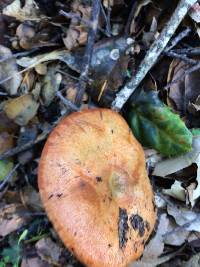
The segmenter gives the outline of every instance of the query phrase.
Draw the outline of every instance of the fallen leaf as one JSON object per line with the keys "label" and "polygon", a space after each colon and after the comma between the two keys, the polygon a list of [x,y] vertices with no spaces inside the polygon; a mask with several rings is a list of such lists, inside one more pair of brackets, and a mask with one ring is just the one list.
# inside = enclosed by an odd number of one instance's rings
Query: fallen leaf
{"label": "fallen leaf", "polygon": [[152,91],[146,92],[142,91],[138,97],[134,101],[131,105],[130,111],[128,115],[130,126],[134,134],[140,143],[144,146],[156,149],[161,154],[170,156],[184,153],[190,151],[192,148],[192,134],[178,115],[174,113],[165,105],[161,101],[158,97],[157,92]]}
{"label": "fallen leaf", "polygon": [[55,264],[58,263],[60,255],[61,255],[62,250],[63,249],[59,246],[49,238],[42,238],[37,242],[35,246],[37,250],[38,255],[42,258],[41,259],[46,261],[51,264]]}
{"label": "fallen leaf", "polygon": [[[16,62],[16,59],[12,57],[12,53],[10,49],[1,45],[0,46],[0,59],[6,58],[8,57],[10,58],[2,62],[0,62],[0,83],[1,85],[8,94],[13,95],[17,94],[17,92],[22,80],[21,74],[19,74]],[[4,82],[1,81],[7,80],[5,79],[12,75],[12,78]]]}
{"label": "fallen leaf", "polygon": [[47,263],[47,262],[42,260],[37,256],[38,257],[25,258],[25,257],[23,258],[21,263],[21,267],[51,267],[53,266]]}
{"label": "fallen leaf", "polygon": [[4,237],[11,233],[15,231],[25,224],[28,221],[23,216],[19,214],[19,212],[23,212],[24,210],[23,206],[19,204],[11,204],[7,205],[2,205],[0,208],[0,236]]}
{"label": "fallen leaf", "polygon": [[129,267],[155,267],[160,264],[162,263],[161,258],[157,258],[163,253],[164,247],[164,241],[163,236],[166,232],[168,228],[169,220],[166,214],[162,214],[160,218],[157,230],[155,235],[146,246],[144,250],[143,256],[142,256],[141,260],[135,262],[130,265]]}
{"label": "fallen leaf", "polygon": [[14,165],[12,161],[8,160],[0,160],[0,181],[4,179],[10,172],[13,168]]}
{"label": "fallen leaf", "polygon": [[181,266],[184,267],[199,267],[200,265],[199,266],[200,260],[200,253],[199,253],[195,255],[194,255],[190,258],[191,259],[186,262],[183,261]]}
{"label": "fallen leaf", "polygon": [[168,82],[172,83],[169,89],[169,93],[168,97],[170,102],[173,104],[174,108],[178,111],[181,116],[186,114],[186,112],[188,108],[189,103],[195,103],[195,101],[200,94],[200,90],[199,86],[200,80],[200,71],[198,70],[191,73],[185,75],[185,70],[189,68],[190,66],[184,62],[179,60],[173,60],[170,69],[170,74],[168,74]]}
{"label": "fallen leaf", "polygon": [[21,192],[21,198],[22,202],[25,207],[29,207],[34,210],[37,211],[42,211],[43,209],[43,205],[42,205],[39,193],[31,186],[26,186]]}
{"label": "fallen leaf", "polygon": [[177,224],[177,225],[182,226],[188,231],[193,231],[200,232],[200,217],[198,212],[195,212],[186,208],[182,207],[177,207],[174,205],[173,207],[170,205],[167,206],[167,211],[169,215],[173,216]]}
{"label": "fallen leaf", "polygon": [[[70,24],[66,32],[66,37],[63,38],[63,41],[67,49],[71,50],[76,47],[85,44],[87,40],[87,35],[88,31],[87,26],[83,25],[78,19],[74,18],[72,18],[70,22]],[[73,1],[72,0],[71,9],[71,10],[73,13],[80,14],[80,18],[83,20],[90,20],[91,8],[91,6],[86,4],[87,5],[84,5],[77,0]]]}
{"label": "fallen leaf", "polygon": [[[197,184],[196,188],[193,191],[193,193],[190,192],[190,199],[192,199],[191,205],[194,206],[195,203],[197,199],[200,195],[200,167],[199,169],[200,163],[200,136],[198,135],[197,135],[193,137],[192,151],[185,154],[181,156],[169,159],[164,160],[156,164],[155,168],[153,172],[153,175],[164,177],[167,175],[174,173],[187,167],[194,163],[196,163],[198,168],[197,169],[197,179],[196,177]],[[192,198],[191,196],[192,193]]]}
{"label": "fallen leaf", "polygon": [[62,76],[60,73],[56,73],[55,66],[53,66],[49,68],[47,73],[44,78],[43,81],[42,89],[41,89],[43,101],[44,101],[44,105],[47,106],[52,102],[54,98],[62,80]]}
{"label": "fallen leaf", "polygon": [[36,115],[39,104],[36,102],[31,94],[26,94],[8,101],[6,102],[4,107],[4,111],[8,117],[8,118],[13,120],[19,125],[25,125]]}
{"label": "fallen leaf", "polygon": [[27,20],[40,21],[44,16],[40,14],[39,9],[35,1],[33,0],[25,0],[25,3],[23,7],[21,7],[21,3],[20,0],[14,0],[10,5],[6,6],[3,10],[3,14],[9,16],[14,17],[18,20],[23,22],[23,21]]}
{"label": "fallen leaf", "polygon": [[180,229],[176,231],[173,230],[176,229],[177,229],[177,224],[171,220],[169,220],[168,228],[167,229],[167,234],[166,232],[163,236],[164,243],[168,245],[175,246],[180,246],[185,243],[190,233],[190,231],[188,231],[185,229]]}
{"label": "fallen leaf", "polygon": [[23,57],[19,59],[17,59],[17,64],[28,69],[31,68],[33,68],[39,64],[43,63],[43,62],[55,60],[60,60],[65,62],[64,56],[68,57],[71,55],[65,50],[56,50],[48,53],[42,54],[32,57]]}
{"label": "fallen leaf", "polygon": [[13,143],[14,144],[12,135],[10,135],[6,132],[2,132],[1,134],[0,132],[0,154],[4,153],[7,150],[13,147]]}
{"label": "fallen leaf", "polygon": [[0,112],[0,133],[5,132],[7,132],[11,134],[15,133],[17,131],[18,127],[15,123],[6,116],[5,112],[1,111]]}
{"label": "fallen leaf", "polygon": [[186,190],[181,186],[181,182],[177,181],[175,181],[172,185],[170,189],[164,189],[162,190],[164,194],[168,195],[176,199],[181,201],[185,201],[186,199]]}

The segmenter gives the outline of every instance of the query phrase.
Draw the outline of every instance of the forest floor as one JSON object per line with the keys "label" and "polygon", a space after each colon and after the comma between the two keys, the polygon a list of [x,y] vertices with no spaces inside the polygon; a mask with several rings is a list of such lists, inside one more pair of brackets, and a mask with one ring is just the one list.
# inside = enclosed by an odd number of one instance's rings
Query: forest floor
{"label": "forest floor", "polygon": [[12,266],[17,267],[46,267],[55,266],[78,267],[83,266],[62,243],[47,216],[39,195],[37,171],[41,153],[49,134],[64,116],[87,108],[104,107],[117,111],[126,119],[135,136],[144,148],[147,170],[154,192],[157,211],[157,223],[141,258],[129,266],[134,267],[196,267],[200,265],[200,172],[198,168],[200,163],[200,8],[198,1],[140,0],[57,0],[0,0],[0,7],[0,267]]}

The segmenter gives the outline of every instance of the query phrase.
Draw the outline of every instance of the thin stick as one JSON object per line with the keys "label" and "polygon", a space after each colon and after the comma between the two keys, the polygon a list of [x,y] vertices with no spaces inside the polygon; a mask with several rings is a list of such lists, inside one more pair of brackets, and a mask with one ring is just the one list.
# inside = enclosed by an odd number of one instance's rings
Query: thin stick
{"label": "thin stick", "polygon": [[157,61],[158,58],[165,48],[176,30],[179,25],[187,13],[191,6],[197,2],[197,0],[181,0],[178,5],[173,14],[171,18],[167,24],[164,28],[157,40],[154,41],[154,42],[148,51],[145,57],[141,63],[135,75],[131,80],[126,83],[122,90],[118,93],[116,98],[113,102],[112,105],[112,109],[118,111],[120,111],[123,106],[127,101],[131,95],[133,93],[144,78],[148,72],[154,65]]}
{"label": "thin stick", "polygon": [[18,167],[21,165],[19,163],[14,166],[14,167],[8,174],[4,179],[2,183],[0,185],[0,192],[2,190],[7,183],[9,183]]}
{"label": "thin stick", "polygon": [[136,9],[137,5],[137,1],[134,1],[132,5],[132,7],[129,15],[128,18],[127,22],[125,26],[125,31],[124,29],[125,35],[126,35],[128,36],[130,32],[130,29],[131,25]]}
{"label": "thin stick", "polygon": [[171,41],[171,45],[166,48],[165,51],[169,51],[175,47],[181,40],[187,36],[188,36],[188,34],[192,31],[188,28],[187,28],[179,34]]}
{"label": "thin stick", "polygon": [[61,98],[60,99],[66,107],[71,109],[73,111],[78,111],[79,109],[76,105],[64,97],[63,96],[60,91],[57,91],[56,93],[57,97]]}
{"label": "thin stick", "polygon": [[38,143],[46,139],[47,135],[51,132],[52,128],[47,131],[46,131],[38,136],[35,140],[32,140],[26,143],[25,145],[21,146],[17,146],[5,152],[0,155],[0,160],[8,158],[13,156],[28,149],[32,147]]}
{"label": "thin stick", "polygon": [[93,0],[91,16],[91,22],[93,26],[93,27],[89,29],[87,41],[87,43],[84,56],[83,58],[82,69],[79,82],[78,85],[78,91],[76,97],[75,103],[79,106],[81,105],[82,100],[85,90],[86,86],[86,82],[88,74],[89,74],[89,70],[91,62],[94,44],[98,26],[98,23],[100,11],[100,0]]}

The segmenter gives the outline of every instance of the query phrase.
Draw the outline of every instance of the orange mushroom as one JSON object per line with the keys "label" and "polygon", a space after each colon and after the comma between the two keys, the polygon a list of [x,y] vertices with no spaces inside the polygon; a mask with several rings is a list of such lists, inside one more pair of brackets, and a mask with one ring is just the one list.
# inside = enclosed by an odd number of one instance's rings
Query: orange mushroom
{"label": "orange mushroom", "polygon": [[108,109],[92,109],[74,113],[63,119],[50,135],[43,150],[39,166],[39,187],[42,200],[48,215],[63,242],[77,257],[81,262],[90,267],[124,267],[141,256],[144,246],[154,227],[156,216],[152,190],[145,167],[145,161],[143,149],[133,135],[124,119],[117,113]]}

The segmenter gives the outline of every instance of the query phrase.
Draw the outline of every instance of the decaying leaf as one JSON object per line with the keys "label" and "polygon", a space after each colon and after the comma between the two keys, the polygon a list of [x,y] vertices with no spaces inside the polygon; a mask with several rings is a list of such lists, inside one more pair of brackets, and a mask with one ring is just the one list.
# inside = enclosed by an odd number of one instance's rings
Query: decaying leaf
{"label": "decaying leaf", "polygon": [[[71,19],[71,21],[66,33],[66,37],[63,38],[63,41],[67,49],[71,50],[72,49],[80,45],[82,45],[86,43],[87,39],[87,33],[88,31],[86,26],[80,23],[80,20],[79,20],[75,18],[73,19]],[[71,8],[72,12],[77,13],[75,14],[80,14],[80,17],[84,20],[88,20],[89,22],[91,10],[91,6],[89,5],[85,5],[81,4],[79,0],[74,0],[76,1],[72,1]]]}
{"label": "decaying leaf", "polygon": [[163,236],[164,243],[168,245],[176,246],[180,246],[185,243],[185,242],[189,236],[190,235],[190,231],[188,231],[185,229],[183,229],[181,228],[175,231],[174,229],[177,229],[177,225],[174,221],[170,220],[169,221],[168,227],[167,230],[167,234],[166,232]]}
{"label": "decaying leaf", "polygon": [[186,262],[183,262],[182,265],[182,267],[199,267],[200,265],[200,253],[199,253],[195,255],[190,258],[191,259]]}
{"label": "decaying leaf", "polygon": [[150,241],[147,245],[144,250],[143,256],[142,256],[141,260],[135,262],[130,265],[130,267],[155,267],[160,264],[166,261],[168,259],[157,258],[163,253],[164,247],[164,243],[163,236],[166,232],[168,228],[169,221],[166,215],[167,214],[162,214],[160,218],[159,224],[155,235]]}
{"label": "decaying leaf", "polygon": [[14,231],[15,231],[27,222],[27,220],[23,216],[19,214],[19,212],[23,212],[24,210],[21,204],[10,204],[8,205],[4,205],[0,207],[0,236],[4,237]]}
{"label": "decaying leaf", "polygon": [[200,167],[199,169],[200,163],[200,136],[198,135],[193,137],[193,142],[192,147],[193,147],[192,151],[185,154],[179,157],[168,159],[167,159],[156,164],[155,168],[153,172],[154,175],[164,177],[167,175],[174,173],[185,168],[189,166],[193,163],[196,163],[198,168],[197,171],[197,176],[196,181],[197,179],[197,185],[196,187],[191,194],[193,196],[189,198],[193,200],[191,203],[193,207],[197,199],[200,195]]}
{"label": "decaying leaf", "polygon": [[13,147],[13,138],[11,134],[10,136],[7,132],[4,132],[0,133],[0,154],[4,153],[7,150]]}
{"label": "decaying leaf", "polygon": [[[17,69],[16,59],[12,57],[12,53],[10,49],[1,45],[0,46],[0,59],[6,58],[8,57],[10,58],[2,62],[0,62],[0,82],[1,85],[5,90],[7,92],[11,95],[15,95],[17,92],[19,87],[22,80],[21,74],[18,73],[18,67]],[[1,82],[10,76],[11,76],[12,74],[12,78],[2,83]]]}
{"label": "decaying leaf", "polygon": [[172,206],[168,205],[167,210],[168,214],[174,217],[175,221],[176,221],[177,225],[182,226],[188,231],[193,231],[200,232],[200,217],[199,213],[193,211],[183,207],[176,207],[176,205]]}
{"label": "decaying leaf", "polygon": [[172,185],[170,189],[164,189],[162,190],[164,194],[168,195],[177,199],[181,201],[185,201],[186,199],[186,190],[181,186],[181,182],[177,181],[175,181],[173,185]]}
{"label": "decaying leaf", "polygon": [[12,161],[8,160],[0,160],[0,181],[4,179],[9,173],[13,168],[14,165]]}
{"label": "decaying leaf", "polygon": [[169,74],[168,81],[172,83],[169,90],[169,100],[177,111],[181,114],[179,115],[185,115],[187,110],[188,110],[188,104],[191,103],[195,103],[195,101],[200,94],[200,90],[199,86],[200,80],[200,71],[198,70],[189,74],[185,75],[185,72],[190,66],[186,63],[182,61],[178,60],[173,60],[171,64]]}
{"label": "decaying leaf", "polygon": [[38,255],[44,260],[48,262],[49,263],[54,264],[58,263],[60,255],[61,255],[62,249],[61,247],[54,242],[49,238],[43,238],[38,241],[35,246],[37,250]]}
{"label": "decaying leaf", "polygon": [[134,134],[139,141],[145,146],[150,147],[155,149],[161,153],[170,156],[180,154],[190,151],[192,147],[192,135],[178,115],[172,112],[167,106],[162,103],[158,97],[157,93],[153,91],[146,92],[142,91],[141,93],[133,103],[131,109],[129,113],[129,122]]}
{"label": "decaying leaf", "polygon": [[30,208],[36,211],[40,211],[44,209],[43,208],[40,198],[39,193],[31,186],[27,186],[22,190],[21,194],[21,198],[23,205],[27,207],[32,207]]}
{"label": "decaying leaf", "polygon": [[4,107],[4,110],[9,119],[11,119],[15,121],[18,125],[25,125],[36,115],[39,104],[36,102],[31,94],[26,94],[28,95],[23,95],[19,97],[7,101]]}
{"label": "decaying leaf", "polygon": [[24,5],[22,8],[20,0],[14,0],[10,5],[6,6],[3,10],[3,14],[9,16],[14,17],[18,20],[20,21],[31,20],[37,21],[42,20],[40,19],[45,17],[41,15],[39,11],[39,9],[35,1],[33,0],[26,0]]}
{"label": "decaying leaf", "polygon": [[45,107],[46,106],[47,106],[51,103],[54,98],[56,93],[59,88],[62,79],[62,75],[60,73],[56,73],[55,66],[51,66],[53,67],[49,67],[47,74],[48,75],[45,75],[43,82],[42,91],[42,95]]}
{"label": "decaying leaf", "polygon": [[33,68],[39,64],[43,63],[43,62],[55,60],[60,60],[65,62],[66,61],[62,58],[65,56],[68,56],[69,53],[65,50],[55,50],[49,53],[41,54],[40,54],[36,56],[32,57],[23,57],[19,59],[17,59],[17,64],[28,69],[31,68]]}
{"label": "decaying leaf", "polygon": [[47,263],[47,262],[42,260],[38,257],[34,257],[26,258],[24,256],[23,260],[22,258],[21,267],[34,267],[32,266],[39,267],[51,267],[53,266]]}

